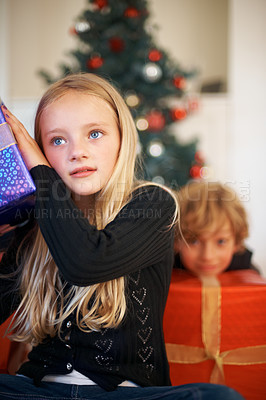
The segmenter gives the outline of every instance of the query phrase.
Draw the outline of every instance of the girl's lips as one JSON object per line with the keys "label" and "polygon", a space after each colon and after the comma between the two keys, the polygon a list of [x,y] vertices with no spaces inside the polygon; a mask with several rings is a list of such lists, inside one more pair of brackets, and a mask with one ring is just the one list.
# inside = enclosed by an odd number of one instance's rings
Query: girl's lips
{"label": "girl's lips", "polygon": [[90,176],[92,174],[97,170],[89,167],[85,167],[83,168],[78,168],[72,171],[70,174],[71,177],[75,177],[77,178]]}

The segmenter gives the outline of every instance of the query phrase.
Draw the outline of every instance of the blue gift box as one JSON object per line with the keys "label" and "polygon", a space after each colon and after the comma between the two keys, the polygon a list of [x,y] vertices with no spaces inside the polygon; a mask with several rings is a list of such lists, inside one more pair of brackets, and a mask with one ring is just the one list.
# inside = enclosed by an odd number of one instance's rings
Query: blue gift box
{"label": "blue gift box", "polygon": [[0,108],[0,225],[5,224],[17,224],[29,218],[30,213],[34,205],[34,193],[36,188],[31,176],[23,160],[19,150],[14,136]]}

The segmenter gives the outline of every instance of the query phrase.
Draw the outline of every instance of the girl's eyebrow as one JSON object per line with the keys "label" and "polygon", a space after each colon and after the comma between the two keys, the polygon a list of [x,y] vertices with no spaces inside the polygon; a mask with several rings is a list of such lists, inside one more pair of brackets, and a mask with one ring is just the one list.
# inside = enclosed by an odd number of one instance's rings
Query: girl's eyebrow
{"label": "girl's eyebrow", "polygon": [[[109,124],[103,121],[99,121],[97,122],[86,123],[82,126],[82,130],[84,128],[92,129],[93,128],[98,128],[103,126],[108,127],[109,125]],[[43,133],[48,136],[48,135],[52,134],[67,133],[66,129],[58,127],[59,128],[55,127],[55,128],[50,130],[46,132]]]}
{"label": "girl's eyebrow", "polygon": [[46,132],[43,133],[48,136],[49,135],[57,133],[58,135],[61,131],[61,133],[64,133],[64,130],[62,129],[57,128],[50,130]]}

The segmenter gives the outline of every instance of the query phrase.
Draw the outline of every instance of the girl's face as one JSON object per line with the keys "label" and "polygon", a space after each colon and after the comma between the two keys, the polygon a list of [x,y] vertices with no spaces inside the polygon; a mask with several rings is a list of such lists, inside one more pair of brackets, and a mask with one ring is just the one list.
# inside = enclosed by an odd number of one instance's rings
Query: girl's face
{"label": "girl's face", "polygon": [[186,243],[183,241],[179,243],[179,251],[182,263],[183,263],[184,267],[193,273],[198,276],[215,276],[225,271],[230,264],[234,253],[238,250],[230,222],[227,218],[221,227],[214,224],[211,230]]}
{"label": "girl's face", "polygon": [[120,148],[120,134],[116,119],[115,113],[107,102],[95,96],[83,94],[75,91],[71,91],[66,94],[47,107],[43,112],[40,119],[40,124],[41,136],[44,152],[50,164],[56,171],[77,200],[94,194],[101,190],[106,184],[110,178],[116,164]]}

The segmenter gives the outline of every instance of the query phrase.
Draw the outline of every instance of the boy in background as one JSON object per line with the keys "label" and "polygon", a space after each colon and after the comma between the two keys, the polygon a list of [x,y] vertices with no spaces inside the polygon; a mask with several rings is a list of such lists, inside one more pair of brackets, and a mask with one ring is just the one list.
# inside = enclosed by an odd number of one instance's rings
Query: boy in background
{"label": "boy in background", "polygon": [[196,276],[216,276],[226,271],[249,269],[259,271],[252,265],[251,260],[252,254],[244,245],[244,241],[248,236],[249,232],[246,212],[235,191],[226,186],[219,183],[200,181],[187,183],[178,193],[178,199],[180,206],[180,228],[176,231],[175,250],[176,254],[174,267],[188,270]]}

